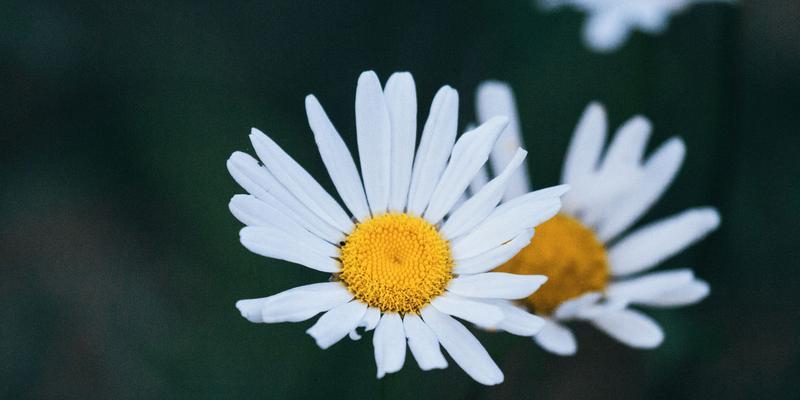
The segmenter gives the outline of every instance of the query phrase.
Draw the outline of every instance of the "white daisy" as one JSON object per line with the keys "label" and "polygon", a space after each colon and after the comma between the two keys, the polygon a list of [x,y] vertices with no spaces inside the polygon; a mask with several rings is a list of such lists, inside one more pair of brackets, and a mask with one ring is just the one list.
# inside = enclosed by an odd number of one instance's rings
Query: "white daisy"
{"label": "white daisy", "polygon": [[588,14],[587,19],[583,27],[583,38],[588,47],[596,51],[603,52],[613,51],[621,46],[628,38],[633,30],[637,29],[647,33],[655,34],[663,32],[666,28],[670,17],[688,8],[691,4],[713,2],[733,2],[733,0],[540,0],[539,3],[543,8],[548,9],[564,6],[570,6]]}
{"label": "white daisy", "polygon": [[[654,348],[663,341],[663,332],[655,321],[628,306],[667,308],[687,305],[700,301],[709,293],[708,283],[696,278],[690,268],[641,274],[702,238],[718,226],[720,219],[716,210],[709,207],[693,208],[624,234],[657,200],[671,184],[684,158],[685,144],[678,138],[671,138],[644,160],[643,155],[651,128],[650,122],[642,116],[633,117],[620,127],[604,153],[607,124],[604,110],[599,104],[590,104],[584,113],[574,133],[563,168],[562,181],[573,188],[564,196],[562,213],[538,227],[536,235],[520,253],[495,271],[546,275],[550,279],[541,289],[518,304],[548,320],[548,324],[535,336],[536,342],[553,353],[567,355],[575,353],[577,348],[573,333],[561,322],[575,320],[587,321],[621,342],[636,348]],[[498,114],[508,115],[511,121],[492,152],[492,167],[501,169],[510,155],[509,149],[521,145],[521,136],[513,96],[509,87],[501,83],[487,81],[477,91],[477,113],[480,121]],[[530,190],[529,181],[519,175],[511,184],[505,197],[512,204],[516,195]],[[481,190],[486,179],[478,178],[471,186],[471,190]]]}
{"label": "white daisy", "polygon": [[458,92],[446,85],[436,93],[416,153],[417,101],[414,81],[409,73],[394,73],[383,88],[374,72],[365,72],[359,78],[355,100],[356,127],[361,173],[339,134],[313,95],[306,96],[307,116],[321,155],[333,183],[350,214],[268,136],[253,128],[250,138],[261,163],[245,153],[235,152],[226,164],[232,176],[250,195],[235,195],[230,203],[231,212],[247,226],[240,231],[241,244],[255,253],[296,263],[331,275],[324,282],[297,287],[269,297],[237,301],[236,306],[247,320],[258,323],[299,322],[325,312],[307,332],[323,350],[348,335],[358,340],[356,329],[375,330],[373,340],[378,378],[401,369],[408,345],[422,370],[447,367],[440,343],[460,367],[479,383],[493,385],[504,381],[502,372],[476,338],[452,316],[481,325],[502,327],[510,325],[532,336],[544,325],[544,320],[502,304],[490,304],[482,300],[526,298],[547,279],[542,276],[487,272],[509,259],[530,241],[533,227],[557,214],[564,186],[533,193],[519,201],[497,206],[512,174],[521,164],[527,152],[516,148],[513,163],[469,201],[454,209],[454,205],[487,159],[496,140],[507,124],[506,117],[495,117],[457,139]]}

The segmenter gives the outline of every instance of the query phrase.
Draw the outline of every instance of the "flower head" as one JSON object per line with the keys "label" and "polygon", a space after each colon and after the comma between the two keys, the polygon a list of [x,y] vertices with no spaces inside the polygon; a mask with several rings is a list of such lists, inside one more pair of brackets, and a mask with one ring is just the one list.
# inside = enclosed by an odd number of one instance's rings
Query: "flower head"
{"label": "flower head", "polygon": [[[688,269],[643,273],[705,236],[719,225],[719,215],[715,209],[708,207],[694,208],[625,233],[661,196],[673,180],[683,160],[685,149],[681,139],[670,139],[645,159],[644,152],[651,127],[649,120],[639,116],[630,119],[617,132],[609,147],[605,146],[607,125],[604,108],[594,103],[587,108],[574,133],[562,172],[562,181],[573,188],[564,197],[564,208],[560,214],[539,226],[530,244],[496,270],[511,273],[547,275],[549,280],[540,290],[516,303],[548,320],[547,325],[534,338],[546,350],[562,355],[573,354],[577,348],[574,336],[562,322],[576,320],[587,321],[631,347],[650,348],[658,346],[663,341],[663,332],[657,323],[631,306],[656,307],[678,307],[698,302],[708,294],[709,286]],[[511,89],[502,83],[488,82],[478,87],[477,108],[479,119],[484,120],[498,113],[509,115],[512,121],[498,142],[522,143]],[[511,202],[516,194],[530,190],[528,181],[515,180],[516,187],[509,187]],[[508,158],[507,149],[498,144],[492,158]],[[471,185],[471,190],[479,191],[484,181],[480,179]]]}
{"label": "flower head", "polygon": [[354,101],[360,173],[347,147],[314,95],[306,98],[307,117],[323,161],[347,211],[269,137],[254,128],[250,138],[261,163],[245,153],[235,152],[227,162],[231,175],[250,194],[234,196],[230,203],[231,212],[247,226],[240,231],[241,243],[254,253],[295,263],[329,274],[325,282],[297,287],[268,297],[242,300],[235,305],[247,320],[258,323],[299,322],[324,313],[307,332],[323,350],[347,336],[359,339],[358,328],[374,332],[373,341],[379,378],[403,367],[407,344],[422,370],[447,367],[440,344],[460,367],[480,383],[491,385],[502,382],[504,376],[482,345],[454,316],[477,324],[533,335],[545,324],[543,320],[499,300],[526,298],[546,280],[544,276],[486,272],[507,261],[530,241],[535,226],[557,214],[565,187],[548,188],[514,203],[498,204],[512,174],[520,167],[526,153],[517,147],[510,165],[468,201],[458,202],[467,186],[489,157],[490,150],[508,122],[506,117],[493,118],[457,139],[458,93],[446,85],[435,96],[417,148],[416,144],[417,106],[415,85],[410,73],[395,73],[383,88],[374,72],[364,72],[359,79]]}
{"label": "flower head", "polygon": [[587,46],[593,50],[600,52],[607,52],[615,50],[625,43],[632,31],[637,29],[649,33],[656,34],[665,30],[670,17],[686,9],[693,3],[716,2],[733,2],[733,0],[539,0],[541,7],[547,9],[563,6],[570,6],[588,14],[583,29],[583,38]]}

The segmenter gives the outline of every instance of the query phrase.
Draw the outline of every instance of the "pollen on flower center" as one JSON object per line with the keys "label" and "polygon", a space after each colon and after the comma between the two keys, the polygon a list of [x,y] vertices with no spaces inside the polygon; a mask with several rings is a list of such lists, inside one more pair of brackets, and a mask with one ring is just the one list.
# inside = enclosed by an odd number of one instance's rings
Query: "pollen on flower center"
{"label": "pollen on flower center", "polygon": [[384,312],[416,313],[434,298],[442,294],[452,276],[453,262],[448,242],[440,236],[436,228],[424,219],[406,214],[385,214],[359,223],[346,240],[341,250],[342,271],[336,276],[361,301]]}
{"label": "pollen on flower center", "polygon": [[591,291],[603,291],[608,283],[610,273],[605,247],[596,237],[594,232],[570,216],[560,214],[537,227],[532,242],[510,260],[495,270],[520,274],[539,274],[548,276],[548,280],[540,289],[530,296],[522,300],[524,304],[539,314],[549,315],[563,302]]}

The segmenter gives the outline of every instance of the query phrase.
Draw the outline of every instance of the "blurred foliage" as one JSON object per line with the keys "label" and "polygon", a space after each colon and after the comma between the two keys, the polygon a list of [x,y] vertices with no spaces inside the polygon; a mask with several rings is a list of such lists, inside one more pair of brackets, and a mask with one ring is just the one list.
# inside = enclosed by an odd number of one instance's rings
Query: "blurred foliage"
{"label": "blurred foliage", "polygon": [[[669,30],[659,37],[637,33],[617,54],[597,55],[582,48],[579,33],[583,15],[568,10],[545,14],[536,10],[530,1],[352,2],[256,1],[235,3],[10,1],[0,5],[0,116],[2,123],[0,186],[0,360],[0,398],[471,398],[796,398],[800,314],[796,311],[798,246],[800,103],[800,8],[795,0],[698,6],[672,20]],[[652,351],[633,351],[586,327],[577,329],[581,351],[571,359],[548,355],[522,337],[477,333],[506,373],[506,383],[492,389],[479,386],[457,368],[421,374],[410,356],[403,371],[377,381],[370,337],[321,351],[303,331],[311,324],[250,325],[232,306],[238,298],[263,296],[324,278],[311,270],[253,255],[237,244],[239,224],[227,211],[228,198],[241,191],[227,174],[224,162],[233,150],[250,151],[247,135],[252,125],[268,133],[326,186],[332,189],[305,121],[303,96],[315,93],[349,143],[355,145],[353,99],[358,72],[374,68],[383,79],[396,70],[411,70],[417,82],[421,122],[437,87],[448,83],[460,91],[462,126],[473,119],[473,89],[488,77],[511,82],[516,91],[535,184],[555,184],[571,131],[586,103],[597,99],[607,106],[613,126],[640,112],[656,125],[650,149],[674,134],[682,136],[690,149],[681,175],[644,222],[697,205],[716,205],[724,215],[721,230],[663,266],[690,267],[712,284],[712,295],[697,307],[653,313],[668,333],[663,347]]]}

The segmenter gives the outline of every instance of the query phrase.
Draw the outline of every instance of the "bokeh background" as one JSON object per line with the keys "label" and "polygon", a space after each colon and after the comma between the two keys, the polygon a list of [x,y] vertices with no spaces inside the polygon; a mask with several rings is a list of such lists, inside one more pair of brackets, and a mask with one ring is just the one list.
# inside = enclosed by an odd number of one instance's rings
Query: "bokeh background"
{"label": "bokeh background", "polygon": [[[620,51],[605,56],[587,51],[579,40],[583,15],[569,10],[543,14],[529,0],[493,1],[314,2],[297,0],[202,3],[111,1],[89,2],[7,1],[0,4],[0,381],[1,398],[370,398],[461,399],[534,398],[797,398],[800,316],[797,310],[800,184],[800,4],[796,0],[742,1],[737,5],[702,4],[675,18],[661,37],[636,33]],[[613,127],[639,112],[651,118],[656,128],[649,149],[675,134],[684,138],[690,152],[671,190],[645,217],[643,223],[697,205],[717,205],[724,219],[720,229],[700,244],[663,264],[662,268],[690,267],[712,284],[712,296],[695,307],[653,313],[668,334],[664,345],[653,351],[630,350],[586,326],[578,326],[579,355],[567,359],[549,355],[522,337],[477,333],[506,373],[506,383],[490,389],[472,382],[458,367],[422,374],[411,357],[401,372],[377,381],[370,336],[358,343],[347,340],[321,352],[303,331],[311,324],[253,325],[244,320],[233,306],[238,298],[258,297],[324,278],[311,270],[251,254],[238,244],[239,223],[226,210],[231,195],[242,192],[228,175],[224,163],[233,150],[250,150],[249,127],[258,127],[271,135],[327,187],[331,187],[305,119],[303,96],[315,93],[350,144],[355,144],[353,100],[357,75],[374,68],[384,80],[396,69],[414,73],[423,121],[436,88],[447,83],[460,90],[462,126],[473,119],[473,88],[488,77],[508,81],[515,88],[530,157],[530,172],[537,185],[556,184],[570,134],[584,106],[593,99],[606,104]]]}

